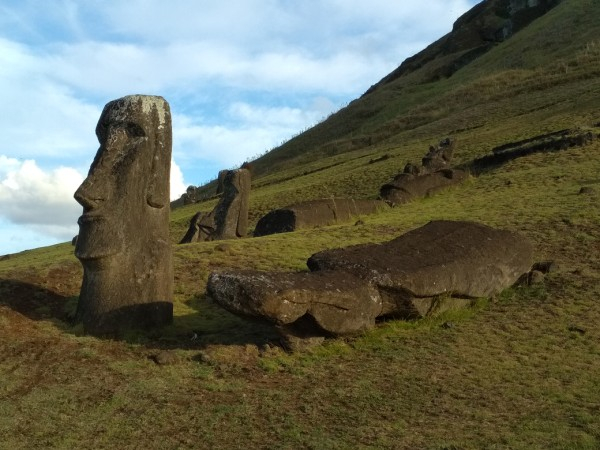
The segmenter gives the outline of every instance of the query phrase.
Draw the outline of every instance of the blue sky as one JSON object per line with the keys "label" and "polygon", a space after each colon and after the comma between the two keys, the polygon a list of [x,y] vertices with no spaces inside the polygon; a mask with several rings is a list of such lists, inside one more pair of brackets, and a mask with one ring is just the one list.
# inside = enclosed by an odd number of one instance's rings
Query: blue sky
{"label": "blue sky", "polygon": [[171,176],[172,198],[178,198],[189,184],[198,185],[215,177],[220,169],[236,167],[306,129],[354,99],[409,57],[451,30],[454,20],[478,2],[473,0],[398,1],[394,0],[230,0],[226,2],[214,0],[46,0],[0,0],[0,165],[0,255],[70,240],[78,231],[76,222],[82,208],[71,197],[87,172],[99,145],[93,132],[101,110],[108,101],[129,94],[161,95],[169,101],[173,117],[173,168]]}

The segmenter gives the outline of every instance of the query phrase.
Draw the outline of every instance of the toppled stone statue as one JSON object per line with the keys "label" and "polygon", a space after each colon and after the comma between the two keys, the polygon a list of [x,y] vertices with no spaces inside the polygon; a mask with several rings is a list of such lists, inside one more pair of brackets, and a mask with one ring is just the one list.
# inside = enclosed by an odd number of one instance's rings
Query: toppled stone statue
{"label": "toppled stone statue", "polygon": [[131,95],[109,102],[104,108],[97,125],[96,132],[100,145],[87,177],[74,194],[75,199],[83,206],[83,213],[78,222],[80,229],[74,253],[83,265],[84,273],[77,311],[77,318],[82,321],[86,332],[98,335],[117,335],[131,328],[152,328],[171,323],[173,315],[172,294],[173,276],[169,230],[169,185],[172,137],[170,107],[161,96]]}
{"label": "toppled stone statue", "polygon": [[380,197],[392,205],[397,205],[409,202],[414,199],[428,196],[454,185],[462,182],[468,178],[468,174],[464,170],[452,169],[450,165],[456,145],[454,139],[446,138],[435,147],[431,145],[428,152],[422,159],[422,166],[418,166],[412,163],[406,165],[403,172],[395,177],[392,181],[383,185],[380,189]]}
{"label": "toppled stone statue", "polygon": [[455,145],[455,141],[449,137],[439,142],[438,147],[430,146],[428,153],[422,158],[422,165],[426,172],[431,172],[442,169],[449,168],[453,156]]}
{"label": "toppled stone statue", "polygon": [[416,175],[405,173],[400,174],[395,177],[392,182],[384,184],[380,189],[380,197],[393,205],[397,205],[407,203],[415,199],[420,198],[427,197],[454,185],[462,182],[468,178],[468,174],[463,170],[443,169],[431,173],[427,173],[420,175]]}
{"label": "toppled stone statue", "polygon": [[192,217],[188,230],[179,244],[236,238],[247,236],[249,196],[251,185],[250,170],[244,169],[226,171],[223,181],[223,191],[220,201],[210,213],[198,213]]}
{"label": "toppled stone statue", "polygon": [[380,200],[329,199],[316,200],[303,202],[271,211],[260,219],[257,224],[254,233],[255,237],[294,231],[299,229],[331,225],[345,222],[356,216],[375,213],[389,207],[386,203]]}
{"label": "toppled stone statue", "polygon": [[321,252],[310,257],[307,264],[312,273],[295,273],[287,274],[251,271],[210,274],[207,288],[209,295],[224,308],[236,314],[266,320],[277,326],[285,343],[292,347],[303,339],[354,334],[374,326],[377,318],[388,317],[403,319],[413,319],[437,314],[445,310],[469,306],[475,298],[491,296],[514,284],[532,265],[532,245],[518,234],[471,222],[435,221],[383,244],[368,244]]}
{"label": "toppled stone statue", "polygon": [[214,215],[211,211],[211,213],[198,212],[191,218],[188,230],[179,243],[180,244],[208,241],[215,230]]}
{"label": "toppled stone statue", "polygon": [[534,136],[514,142],[509,142],[493,148],[492,153],[479,157],[464,165],[469,169],[472,174],[478,175],[486,171],[495,169],[510,161],[537,153],[543,153],[563,151],[571,148],[587,146],[593,142],[597,137],[593,132],[585,129],[576,128],[574,129],[564,129]]}

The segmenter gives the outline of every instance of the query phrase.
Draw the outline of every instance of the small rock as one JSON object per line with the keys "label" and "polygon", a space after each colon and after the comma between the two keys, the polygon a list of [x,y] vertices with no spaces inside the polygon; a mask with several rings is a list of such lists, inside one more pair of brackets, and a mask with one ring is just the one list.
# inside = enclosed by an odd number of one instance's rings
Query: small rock
{"label": "small rock", "polygon": [[161,365],[172,365],[176,363],[178,359],[174,353],[170,351],[162,351],[150,357],[156,364]]}
{"label": "small rock", "polygon": [[213,360],[211,356],[207,353],[203,351],[199,352],[195,359],[201,362],[209,364],[213,362]]}
{"label": "small rock", "polygon": [[217,251],[229,253],[231,250],[231,245],[227,244],[220,244],[215,247],[216,252]]}
{"label": "small rock", "polygon": [[454,328],[455,324],[453,322],[449,321],[442,323],[441,327],[445,329],[449,329]]}
{"label": "small rock", "polygon": [[533,270],[529,273],[528,280],[528,284],[531,285],[541,284],[544,282],[545,276],[541,271],[537,270]]}
{"label": "small rock", "polygon": [[320,345],[324,342],[325,338],[324,336],[313,336],[301,337],[290,335],[283,335],[281,341],[282,347],[287,350],[291,352],[300,352]]}
{"label": "small rock", "polygon": [[577,333],[581,335],[582,335],[586,333],[586,329],[583,328],[576,325],[570,325],[567,327],[568,331]]}
{"label": "small rock", "polygon": [[579,191],[579,195],[588,194],[593,194],[595,193],[595,189],[589,186],[583,186],[585,187],[581,187]]}

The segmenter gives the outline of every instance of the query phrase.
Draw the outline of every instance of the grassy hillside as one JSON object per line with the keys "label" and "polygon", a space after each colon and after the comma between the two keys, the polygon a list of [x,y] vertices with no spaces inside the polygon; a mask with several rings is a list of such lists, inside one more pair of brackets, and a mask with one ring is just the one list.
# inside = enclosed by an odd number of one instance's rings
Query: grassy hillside
{"label": "grassy hillside", "polygon": [[[346,224],[256,238],[175,246],[175,323],[149,334],[133,333],[121,342],[87,337],[70,321],[76,305],[82,271],[69,243],[25,252],[0,260],[0,448],[378,448],[478,449],[483,448],[600,449],[600,328],[600,143],[598,139],[592,145],[519,158],[443,193]],[[446,79],[420,83],[418,70],[379,87],[259,162],[251,196],[251,227],[268,210],[296,201],[333,196],[376,198],[379,188],[409,161],[418,162],[430,144],[450,135],[457,139],[456,163],[465,163],[490,152],[494,146],[556,130],[578,127],[600,133],[600,6],[597,0],[566,0],[538,20]],[[555,260],[559,266],[541,285],[509,289],[495,299],[480,301],[475,309],[417,322],[389,321],[358,337],[328,341],[321,347],[299,354],[285,354],[270,327],[242,320],[218,308],[204,293],[210,271],[234,268],[285,271],[306,270],[305,261],[312,253],[327,248],[387,240],[433,219],[467,219],[521,232],[533,241],[537,260]],[[213,209],[215,200],[173,210],[171,228],[173,242],[180,240],[194,212]],[[590,193],[579,194],[581,187],[591,188]]]}

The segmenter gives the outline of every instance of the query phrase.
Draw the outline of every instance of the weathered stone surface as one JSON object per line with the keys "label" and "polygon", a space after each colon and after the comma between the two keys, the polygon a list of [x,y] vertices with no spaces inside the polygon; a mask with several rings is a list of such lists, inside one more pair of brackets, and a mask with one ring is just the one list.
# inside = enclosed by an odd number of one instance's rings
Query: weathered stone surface
{"label": "weathered stone surface", "polygon": [[380,190],[380,197],[393,205],[397,205],[406,203],[418,198],[426,197],[457,184],[462,182],[468,178],[468,174],[464,171],[455,169],[443,169],[431,173],[427,173],[420,175],[414,175],[407,173],[398,174],[393,181],[382,186]]}
{"label": "weathered stone surface", "polygon": [[436,146],[430,146],[428,153],[422,159],[422,167],[408,162],[404,168],[403,173],[397,175],[392,182],[384,184],[380,189],[380,197],[393,206],[406,203],[412,200],[428,196],[456,184],[461,183],[469,177],[466,171],[450,168],[451,161],[456,147],[456,141],[447,137]]}
{"label": "weathered stone surface", "polygon": [[214,217],[213,213],[198,212],[191,218],[188,230],[179,243],[182,244],[205,241],[210,240],[215,230]]}
{"label": "weathered stone surface", "polygon": [[381,292],[390,294],[384,300],[384,312],[393,312],[398,299],[405,297],[431,297],[445,295],[472,298],[491,296],[514,284],[521,275],[529,271],[532,265],[532,247],[528,240],[513,232],[495,229],[478,223],[457,221],[432,221],[424,226],[409,232],[387,243],[363,245],[325,251],[312,255],[306,263],[312,271],[341,270],[349,272],[377,286]]}
{"label": "weathered stone surface", "polygon": [[223,193],[225,184],[224,185],[226,175],[230,171],[228,170],[220,170],[218,174],[217,183],[216,194],[218,195]]}
{"label": "weathered stone surface", "polygon": [[[228,273],[213,273],[209,276],[207,291],[214,300],[226,309],[234,313],[250,317],[264,319],[280,326],[287,326],[287,334],[338,335],[357,333],[374,325],[375,319],[381,312],[381,300],[376,290],[367,283],[349,274],[338,272],[304,273],[278,273],[247,271]],[[296,326],[288,326],[297,322]]]}
{"label": "weathered stone surface", "polygon": [[169,184],[171,153],[171,118],[169,105],[162,97],[133,95],[114,100],[106,105],[99,120],[96,130],[100,145],[87,177],[75,193],[75,198],[83,207],[83,213],[78,221],[80,229],[74,253],[81,261],[84,271],[77,316],[83,323],[86,332],[94,334],[118,334],[130,328],[151,328],[172,322],[172,291],[173,277],[169,231]]}
{"label": "weathered stone surface", "polygon": [[455,147],[455,141],[449,137],[439,142],[438,147],[430,146],[429,151],[422,159],[422,167],[428,172],[438,171],[439,170],[449,168],[453,155]]}
{"label": "weathered stone surface", "polygon": [[223,307],[236,314],[270,321],[278,327],[286,346],[292,349],[312,345],[323,337],[353,334],[374,326],[376,318],[385,316],[406,319],[414,319],[438,314],[447,310],[469,307],[476,298],[491,296],[512,285],[532,267],[532,248],[529,242],[518,234],[470,222],[435,221],[386,243],[363,245],[321,252],[310,257],[307,263],[312,273],[273,273],[250,271],[227,273],[214,273],[210,275],[207,289],[212,298]]}
{"label": "weathered stone surface", "polygon": [[262,236],[277,233],[290,232],[300,229],[332,225],[348,221],[354,217],[361,215],[373,214],[388,207],[387,203],[377,200],[331,199],[321,199],[300,203],[272,211],[259,220],[254,231],[254,236]]}
{"label": "weathered stone surface", "polygon": [[249,171],[244,169],[229,171],[224,171],[223,181],[224,191],[220,201],[210,213],[198,212],[191,218],[188,230],[179,243],[180,244],[244,237],[247,233],[248,221],[248,204],[251,181]]}
{"label": "weathered stone surface", "polygon": [[224,188],[223,195],[214,210],[215,231],[211,236],[211,240],[228,239],[247,236],[249,197],[251,186],[251,178],[250,171],[246,169],[229,170],[224,178],[223,184]]}
{"label": "weathered stone surface", "polygon": [[531,285],[535,285],[544,283],[545,279],[545,276],[543,272],[537,270],[533,270],[529,272],[528,277],[528,284]]}

